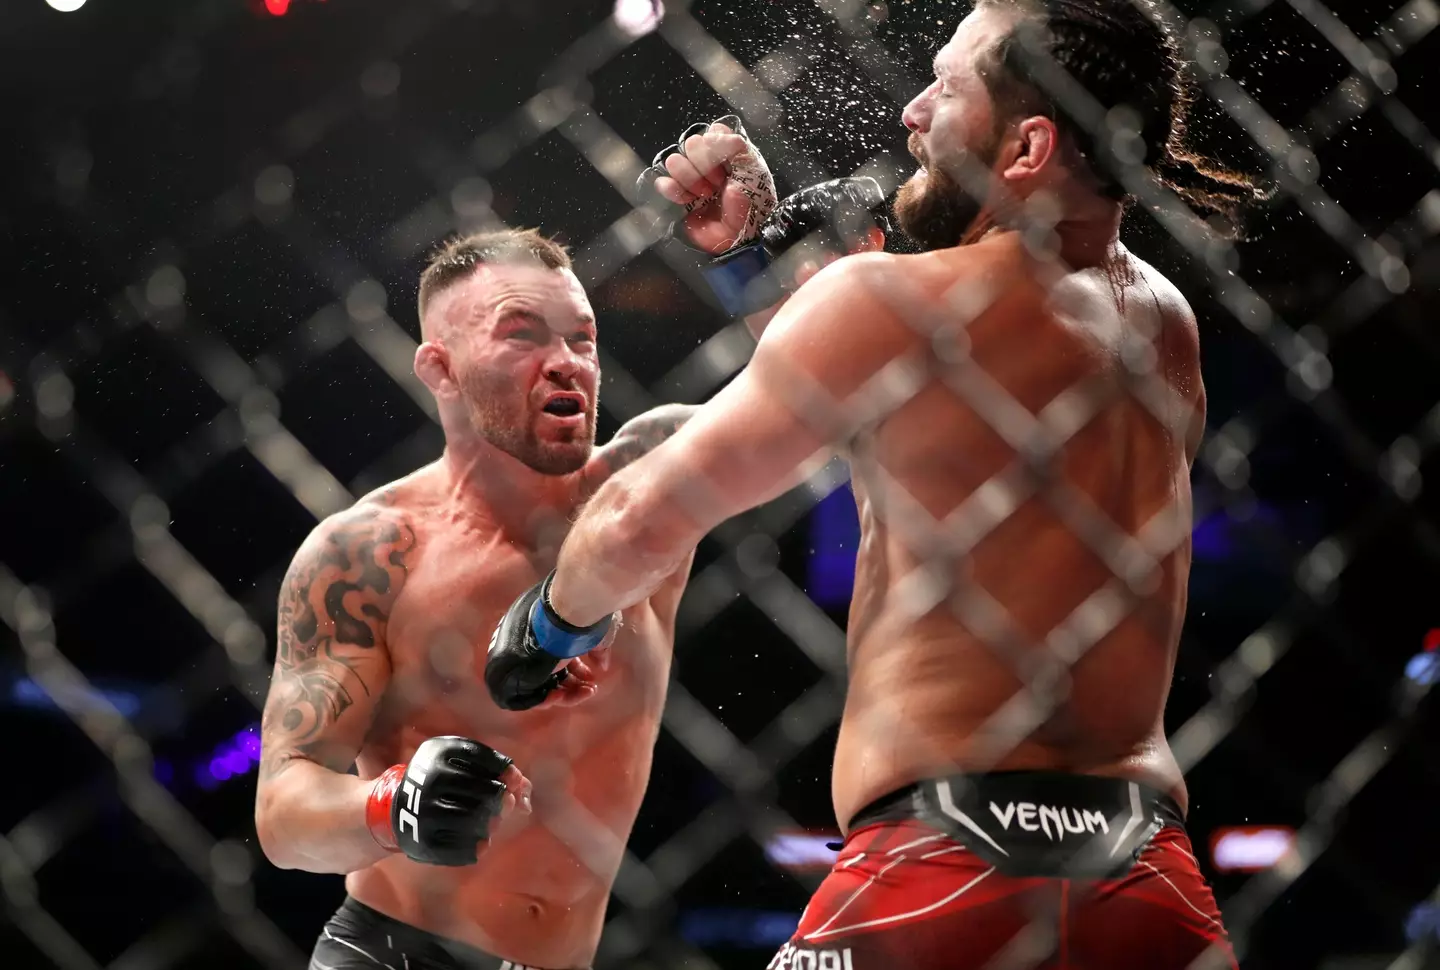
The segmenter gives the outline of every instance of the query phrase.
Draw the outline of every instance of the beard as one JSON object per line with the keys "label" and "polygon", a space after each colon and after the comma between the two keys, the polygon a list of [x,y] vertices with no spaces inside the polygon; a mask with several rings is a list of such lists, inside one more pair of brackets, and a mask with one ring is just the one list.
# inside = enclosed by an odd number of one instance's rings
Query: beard
{"label": "beard", "polygon": [[[588,393],[584,427],[561,429],[552,440],[541,440],[535,425],[543,411],[531,406],[525,394],[516,387],[515,375],[483,372],[469,375],[462,383],[472,426],[477,434],[495,447],[540,474],[558,476],[573,473],[585,465],[593,451],[598,401]],[[568,387],[557,387],[552,390],[573,390]]]}
{"label": "beard", "polygon": [[[965,242],[983,208],[982,202],[941,169],[931,165],[918,134],[912,134],[909,140],[910,151],[924,167],[924,174],[918,173],[901,186],[892,208],[900,228],[925,251],[954,247]],[[960,162],[966,165],[992,167],[999,150],[999,139],[992,136]]]}

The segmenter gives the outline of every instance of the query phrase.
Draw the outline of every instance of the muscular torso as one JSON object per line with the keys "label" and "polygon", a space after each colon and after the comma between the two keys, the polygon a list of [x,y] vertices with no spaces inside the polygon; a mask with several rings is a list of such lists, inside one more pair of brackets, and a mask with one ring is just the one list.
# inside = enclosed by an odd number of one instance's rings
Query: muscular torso
{"label": "muscular torso", "polygon": [[409,758],[421,741],[438,735],[462,735],[482,741],[509,756],[534,785],[532,815],[515,814],[496,830],[476,865],[463,868],[425,866],[398,855],[347,876],[347,890],[358,900],[402,921],[528,964],[551,967],[587,966],[598,941],[609,891],[646,787],[670,663],[674,614],[683,574],[639,607],[627,611],[595,696],[576,706],[507,713],[495,707],[481,680],[489,637],[507,607],[553,566],[554,549],[544,553],[517,544],[484,522],[471,519],[430,488],[422,476],[387,492],[392,514],[403,514],[417,538],[404,585],[385,632],[392,674],[357,762],[361,777],[372,777]]}
{"label": "muscular torso", "polygon": [[[863,528],[850,621],[850,684],[836,757],[832,794],[842,826],[869,802],[916,780],[956,770],[1052,769],[1128,777],[1174,793],[1185,804],[1184,784],[1164,738],[1162,718],[1185,608],[1190,558],[1190,461],[1204,411],[1195,324],[1181,297],[1155,271],[1126,255],[1119,281],[1096,269],[1037,284],[1034,267],[1016,243],[1003,241],[921,256],[916,277],[931,293],[943,293],[956,277],[948,259],[982,260],[989,307],[967,326],[970,353],[986,377],[960,375],[953,388],[933,382],[854,444],[851,469]],[[1058,450],[1030,474],[1014,446],[1033,435],[1037,416],[1053,429]],[[1154,362],[1142,385],[1127,378],[1126,358]],[[1116,577],[1116,569],[1132,571],[1130,583]]]}

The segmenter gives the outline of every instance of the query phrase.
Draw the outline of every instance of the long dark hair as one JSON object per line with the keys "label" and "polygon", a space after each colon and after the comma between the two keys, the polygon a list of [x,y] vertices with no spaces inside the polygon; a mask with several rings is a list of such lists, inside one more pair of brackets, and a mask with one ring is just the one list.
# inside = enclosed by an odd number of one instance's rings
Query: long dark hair
{"label": "long dark hair", "polygon": [[[1085,159],[1106,195],[1119,200],[1127,195],[1119,175],[1124,166],[1143,165],[1223,235],[1239,236],[1246,208],[1272,194],[1254,176],[1235,170],[1186,148],[1186,119],[1195,90],[1177,42],[1146,0],[979,0],[978,6],[1016,8],[1027,16],[983,58],[979,67],[1000,118],[1036,113],[1052,117]],[[1084,122],[1069,110],[1062,86],[1072,80],[1085,89],[1103,114]],[[1110,137],[1110,144],[1101,146],[1096,136]]]}

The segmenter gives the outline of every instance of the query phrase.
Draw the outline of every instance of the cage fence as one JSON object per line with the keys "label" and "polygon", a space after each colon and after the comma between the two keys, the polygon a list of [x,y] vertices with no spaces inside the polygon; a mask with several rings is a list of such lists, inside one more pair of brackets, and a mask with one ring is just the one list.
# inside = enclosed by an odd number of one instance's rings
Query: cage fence
{"label": "cage fence", "polygon": [[[627,4],[564,43],[513,108],[465,143],[387,111],[415,52],[477,15],[473,4],[409,4],[366,42],[364,66],[260,140],[239,181],[195,211],[177,212],[132,274],[97,296],[97,312],[44,331],[6,320],[4,427],[11,452],[85,484],[69,523],[19,527],[28,548],[0,566],[0,617],[18,649],[21,682],[67,717],[91,749],[86,776],[45,783],[0,839],[6,912],[37,966],[151,968],[195,966],[222,940],[258,967],[304,966],[304,948],[273,904],[249,821],[179,789],[165,753],[225,697],[236,741],[198,776],[209,789],[259,756],[253,723],[266,693],[274,592],[299,532],[436,452],[435,404],[410,370],[416,342],[399,273],[445,233],[517,222],[564,229],[566,211],[506,187],[544,179],[562,143],[572,154],[549,193],[599,198],[575,247],[577,272],[602,308],[603,410],[615,425],[662,401],[704,401],[744,366],[754,344],[739,321],[723,321],[692,254],[670,236],[675,213],[641,187],[659,142],[627,105],[626,74],[664,63],[691,90],[689,122],[736,114],[790,188],[841,175],[871,175],[888,193],[908,175],[907,162],[868,134],[869,118],[833,131],[813,90],[839,71],[898,129],[899,107],[924,86],[924,63],[960,12],[946,7],[931,43],[898,43],[887,4],[823,0],[737,16],[699,4]],[[1354,630],[1339,594],[1376,544],[1403,532],[1414,568],[1432,579],[1440,569],[1440,540],[1422,495],[1422,472],[1440,440],[1440,385],[1406,388],[1404,415],[1380,420],[1337,381],[1337,347],[1373,327],[1432,374],[1440,340],[1413,307],[1434,284],[1440,150],[1407,86],[1440,17],[1431,0],[1343,17],[1315,0],[1161,9],[1194,65],[1203,107],[1265,164],[1294,253],[1257,254],[1208,232],[1146,168],[1125,162],[1126,117],[1104,109],[1042,56],[1035,62],[1050,91],[1113,158],[1153,248],[1187,264],[1186,293],[1262,358],[1263,386],[1209,427],[1198,465],[1195,509],[1167,507],[1136,536],[1118,529],[1072,488],[1038,473],[1116,395],[1128,395],[1178,435],[1194,415],[1160,374],[1146,334],[1125,348],[1126,383],[1076,386],[1033,415],[964,353],[964,328],[988,308],[987,295],[956,288],[941,306],[902,286],[880,297],[922,336],[923,353],[893,361],[860,399],[831,400],[794,373],[785,393],[827,433],[871,427],[940,380],[1020,456],[947,517],[935,519],[874,459],[834,461],[785,498],[725,524],[707,540],[683,603],[661,741],[714,779],[707,808],[630,847],[620,871],[596,967],[721,967],[677,922],[677,900],[740,843],[761,854],[782,835],[816,827],[786,808],[785,779],[830,738],[841,713],[846,676],[844,620],[782,561],[798,529],[853,478],[884,497],[886,526],[929,565],[959,561],[1029,498],[1040,498],[1114,574],[1035,650],[996,601],[927,565],[899,583],[900,603],[911,618],[945,605],[1027,683],[985,730],[996,760],[1063,701],[1068,668],[1135,611],[1163,561],[1192,537],[1193,524],[1232,515],[1290,566],[1286,592],[1247,629],[1209,652],[1204,686],[1170,736],[1186,774],[1204,769],[1296,652],[1325,650],[1364,670],[1363,730],[1320,765],[1276,743],[1250,752],[1303,809],[1290,850],[1222,896],[1227,927],[1243,962],[1266,916],[1318,862],[1380,898],[1395,894],[1364,853],[1339,846],[1353,803],[1420,738],[1430,677]],[[129,838],[191,892],[182,907],[127,901],[128,932],[101,936],[45,869],[114,826],[107,803],[118,799]],[[1362,492],[1303,544],[1257,512],[1268,500],[1251,467],[1299,410]],[[360,246],[324,192],[308,193],[306,159],[357,130],[408,154],[429,189],[412,206],[355,214],[372,241]],[[764,649],[796,671],[791,695],[753,699],[742,728],[684,675],[699,642],[739,602],[763,625]],[[222,308],[230,293],[206,294],[201,253],[237,245],[283,248],[318,289],[310,314],[247,327]],[[719,323],[668,357],[605,328],[604,307],[665,297],[664,274],[689,290],[670,304]],[[1230,71],[1281,22],[1325,57],[1272,109]],[[124,414],[85,395],[122,346],[185,373]],[[83,236],[102,242],[128,232],[86,182],[87,154],[69,147],[55,157],[53,190]],[[292,403],[327,391],[381,399],[398,417],[346,447],[344,423],[293,428]],[[144,653],[155,626],[167,648],[187,643],[187,662],[137,661],[159,684],[135,704],[103,685],[123,667],[95,644]],[[138,72],[135,92],[188,81],[176,58],[225,22],[204,3],[180,21],[167,53]],[[250,579],[220,574],[193,521],[238,517],[229,534]],[[144,445],[116,430],[168,407],[203,416]],[[108,582],[132,592],[129,612],[67,623]],[[1346,139],[1387,157],[1350,181],[1329,179],[1328,155],[1352,159]],[[248,497],[222,507],[196,495],[240,467]],[[1426,966],[1435,940],[1420,933],[1388,966]],[[792,901],[819,882],[815,870],[788,875]],[[1375,177],[1389,178],[1383,206],[1364,197]],[[1292,679],[1275,708],[1308,702]],[[132,892],[99,869],[101,894]],[[1423,753],[1402,766],[1436,782]],[[899,710],[891,730],[923,744]]]}

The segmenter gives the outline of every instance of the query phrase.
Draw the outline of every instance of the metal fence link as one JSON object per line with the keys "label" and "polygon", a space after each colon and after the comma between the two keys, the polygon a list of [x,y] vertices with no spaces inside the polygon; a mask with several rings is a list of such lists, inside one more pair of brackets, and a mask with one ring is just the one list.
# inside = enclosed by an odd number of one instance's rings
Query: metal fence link
{"label": "metal fence link", "polygon": [[[922,565],[898,581],[887,619],[914,620],[944,605],[1026,684],[980,732],[990,757],[999,760],[1065,700],[1070,668],[1133,613],[1208,505],[1253,501],[1246,470],[1268,419],[1258,411],[1235,414],[1209,432],[1198,463],[1221,487],[1220,497],[1163,508],[1134,536],[1107,519],[1091,501],[1044,470],[1109,403],[1128,395],[1178,437],[1196,415],[1157,369],[1155,347],[1141,335],[1125,351],[1125,381],[1077,384],[1034,415],[969,355],[965,331],[997,294],[956,287],[939,301],[901,284],[879,295],[920,336],[920,350],[891,362],[852,399],[833,400],[796,369],[779,390],[831,440],[850,441],[937,385],[978,414],[1018,455],[949,515],[937,519],[863,448],[823,467],[789,496],[719,528],[709,541],[720,555],[696,568],[680,615],[678,648],[737,600],[748,604],[815,669],[817,680],[745,742],[676,679],[664,714],[664,732],[725,787],[718,811],[693,820],[643,857],[626,852],[598,966],[719,966],[675,931],[671,899],[739,838],[759,844],[800,824],[776,806],[776,780],[839,720],[845,688],[845,630],[772,562],[780,539],[852,475],[874,494],[877,515]],[[73,374],[101,343],[70,333],[51,346],[10,345],[0,366],[34,386],[29,420],[119,514],[116,523],[82,556],[111,570],[138,563],[207,636],[203,659],[177,678],[182,722],[207,694],[231,687],[260,708],[268,679],[264,607],[231,594],[170,530],[171,498],[230,455],[247,454],[316,521],[349,505],[357,495],[280,418],[278,398],[299,372],[348,338],[433,421],[434,405],[410,372],[416,342],[394,318],[378,274],[293,201],[294,160],[362,107],[369,75],[293,116],[246,177],[216,200],[214,211],[157,242],[156,253],[179,252],[251,220],[299,253],[328,292],[328,305],[259,357],[240,352],[205,315],[187,308],[183,258],[164,256],[109,301],[108,333],[144,330],[169,346],[224,403],[219,415],[178,443],[148,481],[77,417]],[[1367,322],[1414,284],[1415,259],[1440,233],[1440,189],[1431,189],[1385,228],[1363,227],[1320,185],[1317,152],[1349,124],[1372,110],[1438,170],[1440,143],[1399,93],[1395,62],[1424,42],[1440,21],[1432,0],[1409,0],[1363,39],[1318,0],[1283,0],[1343,58],[1348,74],[1287,128],[1228,73],[1221,27],[1258,14],[1262,3],[1191,18],[1161,5],[1197,70],[1201,93],[1269,157],[1280,200],[1291,203],[1358,268],[1316,318],[1294,320],[1239,271],[1235,249],[1209,232],[1145,168],[1125,165],[1113,148],[1123,125],[1040,51],[1029,51],[1040,83],[1118,163],[1123,186],[1192,260],[1218,305],[1263,343],[1288,378],[1278,407],[1302,407],[1335,436],[1341,455],[1380,490],[1382,502],[1298,559],[1293,604],[1260,625],[1213,670],[1212,698],[1171,735],[1172,750],[1187,773],[1217,749],[1246,713],[1268,674],[1295,646],[1309,609],[1322,609],[1374,534],[1404,517],[1429,555],[1440,561],[1440,534],[1412,509],[1421,492],[1420,468],[1440,444],[1440,400],[1410,432],[1378,442],[1335,390],[1327,345]],[[445,231],[499,224],[489,189],[508,163],[553,134],[589,164],[574,177],[618,193],[628,209],[574,249],[582,277],[594,288],[653,256],[713,307],[692,259],[667,238],[671,212],[635,187],[656,146],[630,144],[593,104],[588,82],[638,43],[666,45],[763,141],[784,142],[776,173],[798,184],[831,168],[788,141],[781,93],[804,70],[780,47],[744,63],[703,25],[700,5],[672,4],[653,38],[636,37],[612,18],[584,34],[554,61],[534,95],[465,148],[430,151],[434,198],[401,216],[385,235],[387,248],[407,256]],[[20,645],[27,675],[110,762],[123,806],[204,888],[215,923],[265,968],[301,967],[305,957],[253,900],[253,870],[266,864],[252,842],[217,837],[156,780],[151,742],[167,729],[109,706],[56,634],[52,613],[70,592],[25,584],[0,562],[0,618]],[[1113,574],[1036,647],[1000,604],[976,586],[957,583],[953,567],[1031,498],[1039,498]],[[1226,923],[1242,957],[1255,922],[1327,850],[1347,810],[1416,729],[1429,687],[1398,679],[1390,715],[1308,792],[1308,817],[1290,854],[1227,900]],[[10,920],[56,968],[86,970],[103,966],[44,905],[35,877],[95,809],[68,795],[0,835],[0,879]],[[743,366],[754,344],[736,321],[647,386],[621,356],[605,351],[606,413],[621,422],[664,400],[703,401]],[[852,69],[904,104],[921,85],[878,38],[870,3],[818,0]],[[110,968],[191,966],[203,935],[179,921],[152,928]],[[440,5],[416,4],[376,55],[396,59],[453,15]],[[379,482],[435,437],[428,423],[357,479]],[[1023,933],[1004,956],[1008,966],[1031,966],[1044,956],[1043,938]],[[903,172],[882,152],[855,167],[893,190]],[[921,746],[926,742],[898,708],[889,729]],[[1393,970],[1421,967],[1428,951],[1419,943],[1391,964]],[[1039,220],[1028,238],[1044,254],[1051,226]],[[1416,330],[1416,343],[1440,356],[1440,337]],[[1363,655],[1353,636],[1337,626],[1326,635]]]}

